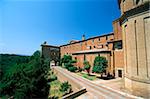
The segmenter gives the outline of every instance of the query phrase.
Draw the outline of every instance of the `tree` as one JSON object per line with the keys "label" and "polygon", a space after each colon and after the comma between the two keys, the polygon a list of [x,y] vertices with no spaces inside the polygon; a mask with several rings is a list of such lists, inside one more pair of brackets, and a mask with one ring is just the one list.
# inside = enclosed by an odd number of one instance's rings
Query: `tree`
{"label": "tree", "polygon": [[63,63],[67,63],[71,61],[69,60],[72,60],[72,56],[68,55],[64,55],[62,59],[64,59],[62,61]]}
{"label": "tree", "polygon": [[102,74],[106,69],[108,65],[108,62],[105,57],[99,56],[97,56],[94,61],[93,72],[100,73],[102,77]]}
{"label": "tree", "polygon": [[7,72],[5,71],[9,69],[8,68],[16,64],[24,63],[28,63],[29,61],[30,56],[24,56],[12,54],[0,54],[0,65],[1,75],[0,80],[2,78],[2,74],[5,72]]}
{"label": "tree", "polygon": [[88,61],[84,61],[83,65],[84,63],[84,69],[86,70],[88,74],[90,74],[90,70],[91,66]]}
{"label": "tree", "polygon": [[48,81],[47,76],[46,76],[49,70],[49,66],[45,61],[45,60],[40,57],[40,52],[38,51],[36,51],[30,58],[28,62],[24,63],[17,63],[9,67],[6,72],[5,72],[3,77],[1,81],[0,82],[0,96],[2,97],[4,96],[13,97],[17,99],[34,98],[42,98],[48,95],[49,93],[49,85],[47,83]]}
{"label": "tree", "polygon": [[73,61],[72,56],[68,55],[64,55],[64,56],[61,60],[62,63],[64,63],[66,69],[72,72],[75,72],[77,69],[77,67],[76,67],[72,64],[76,63],[76,60],[74,60]]}

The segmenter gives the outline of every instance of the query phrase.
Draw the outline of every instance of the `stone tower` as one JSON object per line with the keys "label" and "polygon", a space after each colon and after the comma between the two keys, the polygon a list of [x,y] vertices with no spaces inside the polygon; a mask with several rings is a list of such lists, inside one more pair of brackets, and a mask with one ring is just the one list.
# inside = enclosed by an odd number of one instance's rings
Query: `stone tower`
{"label": "stone tower", "polygon": [[121,17],[119,18],[122,29],[123,45],[124,53],[125,73],[125,87],[132,92],[132,94],[145,97],[146,98],[150,97],[150,1],[148,0],[118,0],[119,7],[121,11]]}

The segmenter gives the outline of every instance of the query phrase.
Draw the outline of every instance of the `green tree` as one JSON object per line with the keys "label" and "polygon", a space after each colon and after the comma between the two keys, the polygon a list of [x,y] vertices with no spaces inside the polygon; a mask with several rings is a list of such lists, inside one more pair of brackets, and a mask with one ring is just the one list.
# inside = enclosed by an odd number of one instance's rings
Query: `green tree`
{"label": "green tree", "polygon": [[66,63],[70,62],[71,59],[72,61],[72,56],[68,55],[64,55],[62,59],[63,64],[64,63]]}
{"label": "green tree", "polygon": [[108,65],[108,62],[105,57],[99,56],[97,56],[94,61],[93,72],[100,73],[102,77],[102,74],[106,69]]}
{"label": "green tree", "polygon": [[64,63],[66,69],[72,72],[75,72],[77,69],[77,67],[76,67],[72,64],[76,63],[76,60],[74,60],[73,61],[72,56],[68,55],[64,55],[64,57],[62,59],[62,63]]}
{"label": "green tree", "polygon": [[83,65],[84,63],[84,69],[86,70],[88,74],[90,74],[90,70],[91,66],[88,61],[84,61]]}
{"label": "green tree", "polygon": [[40,57],[40,53],[41,52],[37,51],[29,58],[29,60],[24,63],[17,63],[12,66],[10,66],[4,74],[4,75],[1,81],[0,82],[0,94],[1,98],[3,96],[14,97],[15,99],[36,98],[42,98],[48,95],[49,91],[49,85],[47,84],[48,80],[46,75],[48,74],[49,68],[49,64],[48,66],[44,59]]}
{"label": "green tree", "polygon": [[16,64],[24,63],[28,63],[29,61],[30,56],[24,56],[12,54],[0,54],[0,81],[2,79],[3,75],[6,71],[7,69],[8,71],[8,68]]}

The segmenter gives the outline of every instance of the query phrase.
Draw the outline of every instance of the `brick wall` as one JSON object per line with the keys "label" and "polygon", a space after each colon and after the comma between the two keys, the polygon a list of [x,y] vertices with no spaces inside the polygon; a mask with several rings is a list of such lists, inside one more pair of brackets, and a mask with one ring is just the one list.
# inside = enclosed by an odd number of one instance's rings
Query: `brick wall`
{"label": "brick wall", "polygon": [[[112,73],[113,72],[113,68],[114,68],[112,64],[113,60],[112,62],[113,55],[112,57],[111,52],[113,49],[113,43],[107,43],[109,42],[113,42],[114,40],[114,34],[112,33],[113,34],[104,35],[90,38],[86,40],[75,42],[77,43],[74,43],[63,45],[60,47],[61,55],[62,58],[65,54],[72,55],[73,59],[76,59],[77,61],[77,63],[75,65],[78,67],[82,68],[84,67],[83,63],[85,58],[88,62],[89,60],[90,65],[92,66],[91,69],[92,70],[94,62],[95,57],[99,55],[102,56],[106,57],[106,58],[108,61],[108,68],[107,70]],[[110,50],[110,53],[103,52],[101,53],[84,53],[75,55],[73,54],[79,51],[95,50],[93,49],[95,49],[103,49]]]}
{"label": "brick wall", "polygon": [[121,14],[123,14],[125,12],[135,8],[138,6],[139,6],[149,1],[150,0],[121,0],[120,4],[119,5],[121,10]]}

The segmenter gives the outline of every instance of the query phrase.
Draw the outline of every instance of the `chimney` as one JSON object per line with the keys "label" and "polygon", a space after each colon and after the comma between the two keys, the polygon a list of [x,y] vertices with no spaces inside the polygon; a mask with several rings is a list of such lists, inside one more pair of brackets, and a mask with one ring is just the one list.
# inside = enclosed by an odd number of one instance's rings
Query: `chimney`
{"label": "chimney", "polygon": [[45,40],[43,44],[46,45],[47,43]]}
{"label": "chimney", "polygon": [[85,35],[83,33],[82,38],[82,40],[85,40]]}

